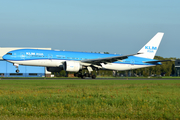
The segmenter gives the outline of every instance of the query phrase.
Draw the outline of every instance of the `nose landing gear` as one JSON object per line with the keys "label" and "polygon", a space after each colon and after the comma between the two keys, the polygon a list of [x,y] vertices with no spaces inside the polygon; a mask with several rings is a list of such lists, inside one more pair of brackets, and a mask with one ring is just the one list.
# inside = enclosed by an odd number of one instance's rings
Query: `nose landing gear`
{"label": "nose landing gear", "polygon": [[17,68],[16,73],[19,73],[19,69],[18,70]]}
{"label": "nose landing gear", "polygon": [[19,66],[19,64],[12,64],[17,67],[15,68],[17,68],[16,73],[19,73],[20,72],[18,68]]}

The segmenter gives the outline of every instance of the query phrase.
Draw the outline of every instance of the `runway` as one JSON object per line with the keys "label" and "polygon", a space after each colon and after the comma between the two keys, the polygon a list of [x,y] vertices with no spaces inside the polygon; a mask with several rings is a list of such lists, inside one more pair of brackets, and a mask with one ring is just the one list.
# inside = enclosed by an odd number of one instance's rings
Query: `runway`
{"label": "runway", "polygon": [[0,80],[180,80],[180,78],[95,78],[97,79],[87,78],[83,79],[79,78],[0,78]]}

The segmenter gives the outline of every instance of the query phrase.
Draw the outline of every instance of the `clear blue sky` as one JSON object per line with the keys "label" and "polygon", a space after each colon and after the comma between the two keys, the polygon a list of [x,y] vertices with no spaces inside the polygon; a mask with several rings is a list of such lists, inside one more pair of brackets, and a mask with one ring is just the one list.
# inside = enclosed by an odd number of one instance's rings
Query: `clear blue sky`
{"label": "clear blue sky", "polygon": [[127,54],[132,54],[137,52],[142,47],[158,32],[164,32],[165,34],[156,55],[164,57],[173,57],[180,58],[180,0],[109,0],[0,0],[0,47],[46,47],[63,50],[72,51],[105,52]]}

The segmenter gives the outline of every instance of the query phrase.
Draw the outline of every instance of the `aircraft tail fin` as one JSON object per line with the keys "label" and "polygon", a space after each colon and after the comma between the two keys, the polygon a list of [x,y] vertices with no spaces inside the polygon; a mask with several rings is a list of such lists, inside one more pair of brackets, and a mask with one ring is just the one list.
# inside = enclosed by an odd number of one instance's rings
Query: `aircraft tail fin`
{"label": "aircraft tail fin", "polygon": [[138,53],[142,53],[134,56],[146,58],[153,59],[158,49],[160,43],[164,34],[165,33],[159,32],[145,45],[145,46],[138,51]]}

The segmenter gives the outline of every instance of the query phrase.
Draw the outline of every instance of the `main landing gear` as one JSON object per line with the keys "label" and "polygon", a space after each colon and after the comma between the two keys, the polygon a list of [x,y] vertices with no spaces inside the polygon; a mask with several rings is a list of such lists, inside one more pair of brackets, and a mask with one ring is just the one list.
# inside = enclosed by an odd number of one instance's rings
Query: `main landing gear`
{"label": "main landing gear", "polygon": [[91,74],[93,73],[88,73],[82,74],[82,71],[78,71],[80,72],[74,74],[75,77],[80,77],[78,78],[85,79],[87,77],[89,77],[93,79],[96,79],[96,75]]}

